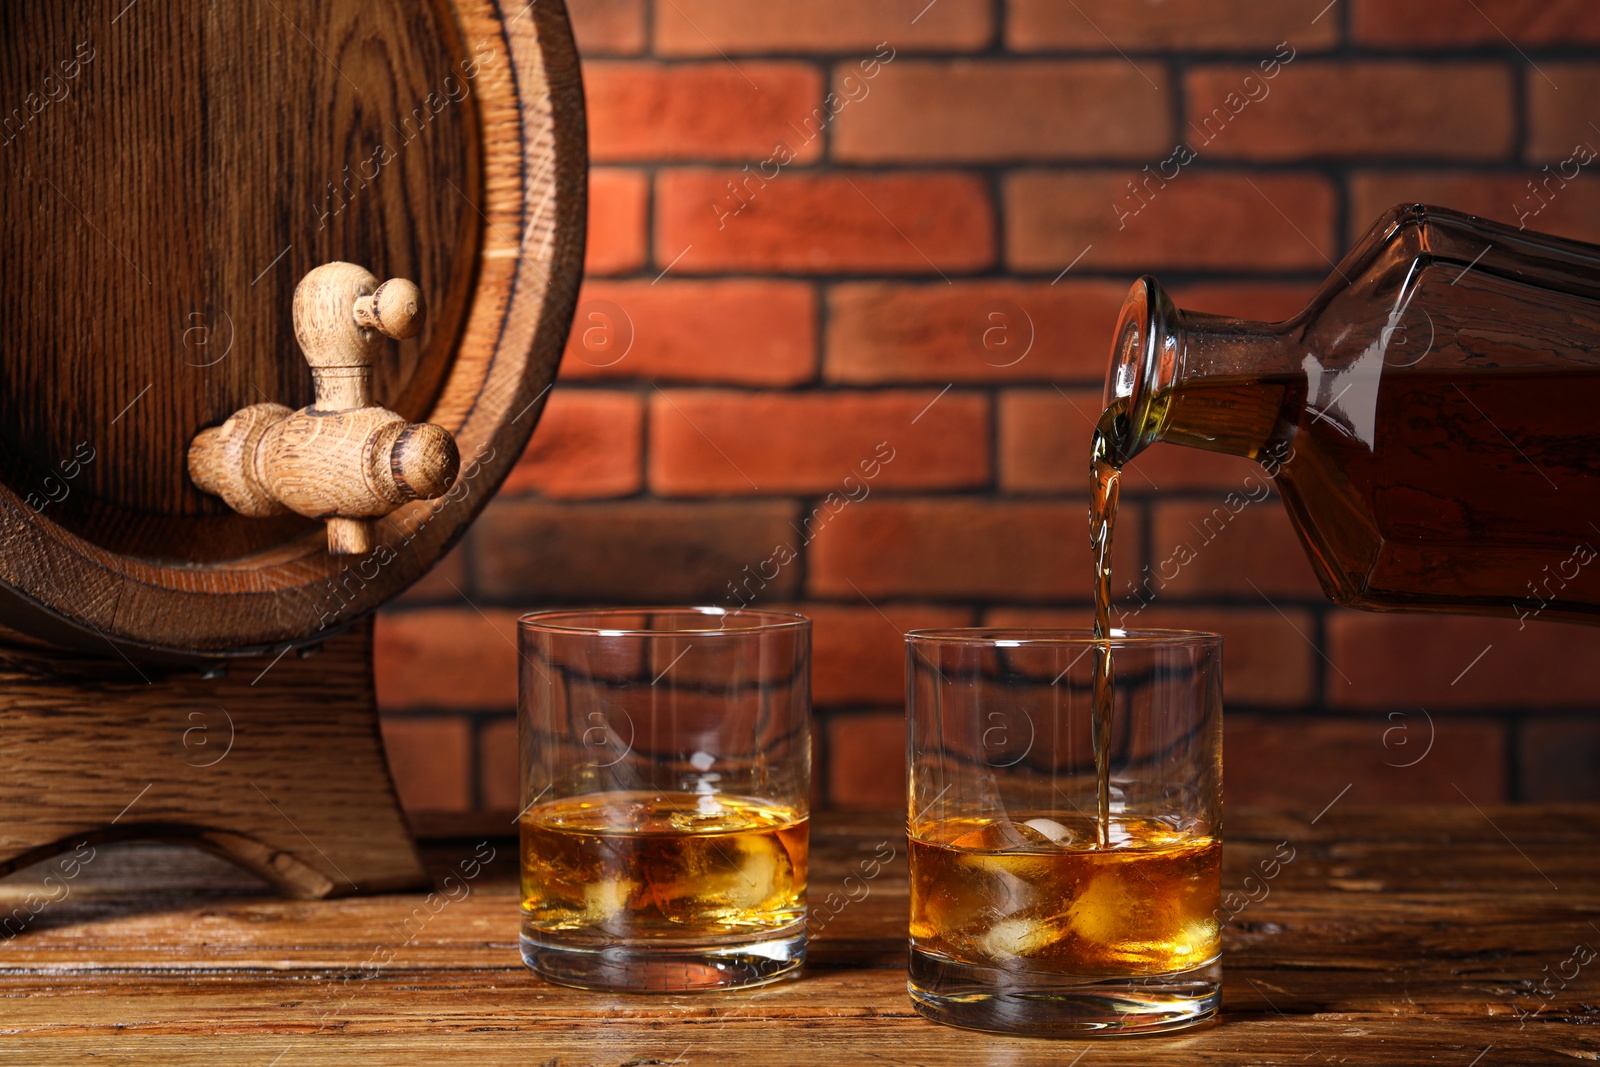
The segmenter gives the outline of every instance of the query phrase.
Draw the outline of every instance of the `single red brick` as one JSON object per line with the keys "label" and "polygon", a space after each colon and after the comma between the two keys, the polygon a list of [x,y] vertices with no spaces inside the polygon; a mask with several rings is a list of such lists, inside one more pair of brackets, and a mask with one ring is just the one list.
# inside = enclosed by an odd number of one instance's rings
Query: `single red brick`
{"label": "single red brick", "polygon": [[1586,666],[1600,660],[1600,629],[1532,620],[1439,616],[1408,616],[1340,611],[1328,620],[1328,656],[1340,670],[1327,673],[1326,694],[1330,703],[1345,708],[1426,707],[1433,709],[1484,707],[1593,707],[1595,696],[1592,673]]}
{"label": "single red brick", "polygon": [[431,717],[427,718],[383,718],[380,723],[389,765],[402,806],[410,812],[460,812],[472,809],[470,722],[464,718]]}
{"label": "single red brick", "polygon": [[[1526,157],[1533,164],[1556,164],[1546,170],[1543,166],[1532,177],[1541,181],[1550,174],[1569,182],[1586,167],[1590,180],[1579,184],[1592,185],[1595,169],[1600,166],[1600,130],[1596,129],[1594,111],[1586,104],[1600,94],[1600,66],[1590,63],[1546,63],[1525,75],[1529,118]],[[1551,191],[1561,188],[1562,182],[1552,179]],[[1593,12],[1600,15],[1599,6]]]}
{"label": "single red brick", "polygon": [[903,809],[906,803],[906,790],[903,769],[905,762],[905,716],[903,711],[885,711],[830,716],[827,722],[827,792],[830,807],[839,808]]}
{"label": "single red brick", "polygon": [[1002,489],[1009,492],[1063,492],[1080,494],[1086,491],[1089,483],[1084,458],[1088,456],[1093,429],[1101,407],[1101,393],[1091,389],[1037,389],[1033,390],[1007,390],[1001,394],[998,411],[999,480]]}
{"label": "single red brick", "polygon": [[1587,0],[1411,0],[1403,4],[1382,0],[1351,0],[1351,26],[1354,39],[1362,43],[1406,47],[1455,47],[1473,45],[1503,46],[1507,41],[1520,46],[1562,46],[1600,43],[1600,10]]}
{"label": "single red brick", "polygon": [[621,274],[641,267],[646,257],[647,229],[646,217],[649,192],[648,180],[643,173],[631,170],[596,167],[589,171],[589,200],[585,271],[589,274]]}
{"label": "single red brick", "polygon": [[1600,723],[1584,718],[1545,716],[1520,723],[1519,774],[1522,795],[1515,799],[1539,803],[1592,803],[1600,800],[1600,776],[1594,772],[1600,765]]}
{"label": "single red brick", "polygon": [[[981,613],[981,626],[986,627],[1013,629],[1059,629],[1085,632],[1093,626],[1093,606],[1086,602],[1080,606],[1069,608],[1014,605],[991,607]],[[1087,593],[1082,599],[1087,600]]]}
{"label": "single red brick", "polygon": [[987,0],[877,0],[867,5],[855,0],[711,0],[656,0],[654,24],[656,53],[663,55],[700,55],[814,52],[829,53],[881,51],[881,57],[892,59],[896,52],[964,50],[979,50],[987,46],[993,37],[992,4]]}
{"label": "single red brick", "polygon": [[826,493],[821,515],[828,516],[835,500],[841,508],[885,489],[975,488],[989,485],[991,477],[989,404],[987,398],[973,393],[938,393],[930,390],[879,392],[756,393],[698,390],[656,391],[650,408],[650,488],[662,495],[704,495],[764,493]]}
{"label": "single red brick", "polygon": [[[1086,501],[1026,502],[961,499],[870,501],[841,510],[814,539],[809,557],[808,590],[811,595],[881,598],[1009,599],[1026,602],[1088,598],[1092,573],[1088,543]],[[1140,567],[1140,515],[1130,507],[1119,518],[1119,553],[1131,575]]]}
{"label": "single red brick", "polygon": [[[1229,806],[1269,806],[1318,814],[1330,805],[1427,804],[1465,804],[1457,784],[1478,804],[1503,802],[1507,797],[1505,730],[1496,723],[1435,719],[1413,714],[1405,719],[1377,719],[1359,722],[1243,715],[1224,716],[1225,800]],[[1431,732],[1432,747],[1425,748]]]}
{"label": "single red brick", "polygon": [[842,283],[829,288],[825,376],[834,381],[865,384],[891,382],[1100,381],[1105,374],[1113,328],[1128,287],[1120,282],[1067,280],[1058,285],[1005,281],[910,284],[887,282]]}
{"label": "single red brick", "polygon": [[1176,307],[1186,310],[1264,322],[1277,322],[1292,318],[1307,306],[1317,289],[1317,282],[1223,282],[1201,281],[1176,284],[1167,288]]}
{"label": "single red brick", "polygon": [[[999,475],[1002,489],[1013,492],[1065,492],[1077,495],[1088,491],[1087,463],[1094,426],[1102,411],[1102,390],[1095,388],[1009,390],[1001,394],[999,410]],[[1261,478],[1261,467],[1247,459],[1159,443],[1132,459],[1123,470],[1122,494],[1202,488],[1233,490],[1245,486],[1247,477]]]}
{"label": "single red brick", "polygon": [[[1269,608],[1194,608],[1153,605],[1142,608],[1136,602],[1123,605],[1131,610],[1113,624],[1125,629],[1167,629],[1207,631],[1224,635],[1224,697],[1228,709],[1238,705],[1304,707],[1315,702],[1316,652],[1302,635],[1312,633],[1315,622],[1307,611],[1290,607],[1281,615]],[[992,609],[985,614],[984,625],[997,627],[1085,629],[1092,622],[1088,608],[1069,611],[1008,607]]]}
{"label": "single red brick", "polygon": [[815,377],[817,301],[813,287],[807,283],[769,280],[663,281],[605,281],[589,279],[584,283],[560,372],[561,379],[644,379],[653,382],[682,381],[778,386],[798,384]]}
{"label": "single red brick", "polygon": [[663,172],[657,179],[656,247],[658,259],[680,273],[738,270],[796,271],[810,273],[896,271],[915,273],[948,273],[981,269],[993,264],[995,253],[994,219],[987,188],[979,177],[945,173],[812,175],[783,172],[768,182],[752,167],[747,171],[677,170]]}
{"label": "single red brick", "polygon": [[1336,200],[1331,185],[1319,176],[1182,171],[1162,188],[1155,167],[1148,172],[1099,170],[1078,172],[1021,171],[1005,179],[1006,227],[1009,265],[1015,270],[1061,272],[1074,268],[1136,270],[1190,267],[1265,271],[1279,269],[1330,270],[1337,243],[1334,231]]}
{"label": "single red brick", "polygon": [[634,393],[594,390],[557,389],[551,393],[532,439],[499,491],[506,494],[534,491],[546,497],[575,499],[630,495],[642,487],[643,401]]}
{"label": "single red brick", "polygon": [[855,605],[808,602],[785,606],[813,619],[813,702],[817,707],[880,706],[899,704],[905,700],[906,649],[904,634],[911,629],[969,626],[974,620],[970,609],[928,605],[886,604],[877,609],[858,601]]}
{"label": "single red brick", "polygon": [[1117,158],[1143,160],[1162,156],[1173,147],[1169,77],[1163,63],[1145,62],[1141,71],[1116,58],[1101,60],[903,60],[886,67],[874,82],[862,82],[850,68],[835,74],[834,91],[854,99],[835,119],[829,153],[838,160],[857,162],[928,161],[932,160],[989,161]]}
{"label": "single red brick", "polygon": [[514,709],[516,702],[517,652],[516,612],[490,608],[481,612],[466,603],[456,593],[453,606],[401,612],[382,612],[377,616],[374,638],[374,668],[379,706],[385,712],[414,709]]}
{"label": "single red brick", "polygon": [[[1155,7],[1147,0],[1116,0],[1092,6],[1093,19],[1078,5],[1057,0],[1007,0],[1006,41],[1013,51],[1063,50],[1107,52],[1150,49],[1203,50],[1258,50],[1268,57],[1278,43],[1288,40],[1301,52],[1327,48],[1337,43],[1339,18],[1325,9],[1326,0],[1197,0]],[[1139,66],[1148,71],[1150,65],[1140,59]]]}
{"label": "single red brick", "polygon": [[600,55],[636,55],[642,53],[646,44],[645,12],[646,0],[569,0],[567,8],[580,54],[585,57]]}
{"label": "single red brick", "polygon": [[720,60],[706,63],[665,65],[645,62],[599,61],[583,64],[591,159],[598,162],[699,159],[760,161],[768,158],[780,142],[792,143],[798,163],[815,159],[820,153],[820,140],[803,141],[789,125],[822,105],[822,73],[810,64],[787,62],[745,62],[736,67]]}
{"label": "single red brick", "polygon": [[794,525],[799,519],[798,505],[781,501],[668,503],[662,502],[555,503],[515,499],[493,501],[470,531],[477,590],[486,598],[538,604],[607,602],[644,603],[701,602],[728,606],[758,593],[762,603],[795,597],[800,583],[798,562],[773,559],[778,545],[798,550]]}
{"label": "single red brick", "polygon": [[1387,156],[1416,159],[1503,159],[1511,149],[1514,136],[1514,88],[1509,68],[1499,63],[1299,60],[1282,65],[1277,77],[1267,80],[1255,66],[1191,67],[1186,77],[1186,128],[1180,132],[1201,158],[1267,160]]}
{"label": "single red brick", "polygon": [[464,552],[459,546],[452,550],[413,585],[392,602],[398,605],[436,603],[442,601],[459,601],[463,591],[468,590],[468,579]]}
{"label": "single red brick", "polygon": [[[1388,209],[1399,203],[1422,203],[1455,209],[1510,224],[1593,242],[1600,242],[1600,184],[1588,177],[1562,183],[1557,165],[1547,172],[1531,168],[1521,175],[1487,175],[1429,171],[1368,172],[1355,174],[1350,180],[1350,218],[1352,243]],[[1592,142],[1600,150],[1600,135]]]}
{"label": "single red brick", "polygon": [[1261,495],[1271,484],[1259,468],[1245,485],[1215,501],[1174,501],[1157,504],[1152,529],[1152,558],[1149,574],[1118,564],[1114,584],[1120,592],[1129,581],[1163,598],[1226,596],[1257,600],[1281,598],[1319,599],[1324,595],[1282,503]]}
{"label": "single red brick", "polygon": [[1199,630],[1220,633],[1224,638],[1224,694],[1227,705],[1305,707],[1316,701],[1317,652],[1306,638],[1315,631],[1315,620],[1309,612],[1289,606],[1280,612],[1269,608],[1187,608],[1164,606],[1157,602],[1141,609],[1136,602],[1128,613],[1119,616],[1123,628]]}
{"label": "single red brick", "polygon": [[501,718],[481,725],[477,737],[479,792],[484,809],[497,812],[519,812],[526,802],[521,798],[519,752],[516,718]]}

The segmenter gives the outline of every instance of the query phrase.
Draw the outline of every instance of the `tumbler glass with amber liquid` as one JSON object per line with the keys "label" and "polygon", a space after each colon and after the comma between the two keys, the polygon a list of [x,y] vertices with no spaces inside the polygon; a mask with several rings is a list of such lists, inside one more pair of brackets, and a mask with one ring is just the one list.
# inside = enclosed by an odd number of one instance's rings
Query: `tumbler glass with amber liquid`
{"label": "tumbler glass with amber liquid", "polygon": [[[918,1012],[936,1021],[974,1029],[1042,1036],[1153,1033],[1193,1025],[1214,1016],[1220,1002],[1221,740],[1221,637],[1180,631],[1117,631],[1101,640],[1085,630],[914,630],[908,637],[908,825],[911,889],[909,992]],[[1117,662],[1109,719],[1097,719],[1095,650],[1109,641]]]}
{"label": "tumbler glass with amber liquid", "polygon": [[796,974],[804,961],[808,838],[810,675],[810,621],[794,614],[706,607],[543,612],[522,617],[519,625],[520,691],[522,955],[530,968],[551,981],[585,988],[642,991],[706,990],[762,984]]}
{"label": "tumbler glass with amber liquid", "polygon": [[1523,230],[1435,207],[1403,205],[1388,212],[1343,260],[1304,311],[1283,323],[1261,323],[1178,310],[1152,277],[1135,284],[1116,329],[1096,453],[1116,467],[1158,441],[1257,458],[1272,475],[1325,592],[1338,603],[1377,610],[1487,613],[1529,618],[1600,623],[1600,380],[1600,247]]}

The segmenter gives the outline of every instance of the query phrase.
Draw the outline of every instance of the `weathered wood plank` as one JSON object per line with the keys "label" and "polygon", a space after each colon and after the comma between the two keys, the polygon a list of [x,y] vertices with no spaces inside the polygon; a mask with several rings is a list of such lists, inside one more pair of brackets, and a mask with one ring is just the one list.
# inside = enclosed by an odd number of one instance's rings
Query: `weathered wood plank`
{"label": "weathered wood plank", "polygon": [[[1086,1045],[969,1034],[916,1017],[905,992],[906,871],[896,816],[819,816],[814,839],[813,905],[836,893],[836,914],[815,913],[812,957],[803,979],[743,994],[608,996],[552,987],[528,974],[516,954],[515,846],[509,840],[433,842],[425,851],[436,879],[481,865],[452,902],[416,894],[309,902],[277,900],[251,877],[206,855],[160,845],[107,847],[24,932],[0,941],[0,1049],[44,1066],[87,1054],[186,1063],[216,1062],[216,1035],[228,1035],[228,1059],[281,1065],[472,1057],[476,1062],[579,1065],[706,1064],[742,1059],[754,1064],[1061,1064],[1091,1046],[1094,1063],[1188,1064],[1569,1063],[1600,1059],[1600,964],[1570,964],[1574,945],[1600,946],[1600,809],[1375,812],[1352,808],[1317,821],[1268,813],[1232,814],[1224,886],[1259,885],[1226,930],[1224,1010],[1220,1022],[1184,1035]],[[886,841],[896,858],[849,901],[843,879]],[[41,868],[0,880],[0,918],[40,885]],[[1295,842],[1295,857],[1262,882],[1262,862],[1283,839]],[[1530,862],[1555,878],[1556,889],[1529,868]]]}
{"label": "weathered wood plank", "polygon": [[[148,683],[123,664],[16,643],[12,631],[0,630],[0,871],[43,858],[37,879],[54,869],[75,871],[63,884],[82,890],[77,868],[91,879],[104,841],[130,836],[195,841],[257,871],[285,893],[302,897],[423,887],[429,883],[409,835],[384,756],[371,668],[372,623],[367,620],[331,640],[313,657],[260,657],[218,677],[146,667]],[[17,930],[13,912],[27,894],[0,910],[0,938]]]}
{"label": "weathered wood plank", "polygon": [[224,1019],[212,1030],[190,1035],[140,1031],[5,1038],[4,1048],[20,1061],[45,1067],[93,1061],[159,1063],[175,1067],[226,1062],[298,1067],[308,1064],[465,1063],[527,1067],[640,1067],[647,1064],[680,1067],[734,1063],[776,1067],[815,1067],[819,1065],[1005,1065],[1009,1067],[1061,1067],[1082,1054],[1087,1065],[1303,1066],[1307,1063],[1489,1065],[1571,1064],[1600,1058],[1600,1036],[1575,1027],[1500,1027],[1486,1033],[1470,1033],[1454,1020],[1318,1019],[1225,1020],[1206,1029],[1160,1038],[1091,1043],[1012,1038],[954,1030],[913,1017],[879,1017],[796,1025],[784,1031],[762,1021],[737,1020],[649,1027],[597,1020],[581,1029],[564,1020],[558,1027],[531,1028],[506,1020],[473,1032],[443,1030],[318,1032],[289,1026],[270,1032],[244,1032]]}

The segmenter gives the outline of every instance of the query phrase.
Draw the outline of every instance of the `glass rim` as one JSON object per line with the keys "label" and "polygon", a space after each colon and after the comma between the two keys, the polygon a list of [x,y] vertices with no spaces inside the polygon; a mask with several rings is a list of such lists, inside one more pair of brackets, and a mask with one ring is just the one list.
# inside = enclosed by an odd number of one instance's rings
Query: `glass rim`
{"label": "glass rim", "polygon": [[[1010,627],[953,627],[910,630],[906,635],[908,645],[936,644],[981,647],[1070,647],[1091,646],[1099,643],[1090,628]],[[1106,642],[1115,647],[1176,647],[1221,644],[1222,635],[1211,631],[1151,628],[1127,630],[1114,628]]]}
{"label": "glass rim", "polygon": [[[811,628],[812,620],[801,613],[767,609],[730,609],[705,605],[677,605],[673,606],[635,606],[543,609],[522,614],[517,619],[519,631],[602,637],[648,638],[687,635],[710,637],[780,632]],[[710,626],[702,628],[658,629],[590,624],[578,625],[562,625],[560,620],[600,620],[609,616],[622,617],[640,615],[698,615],[726,620],[738,618],[754,620],[753,624]]]}

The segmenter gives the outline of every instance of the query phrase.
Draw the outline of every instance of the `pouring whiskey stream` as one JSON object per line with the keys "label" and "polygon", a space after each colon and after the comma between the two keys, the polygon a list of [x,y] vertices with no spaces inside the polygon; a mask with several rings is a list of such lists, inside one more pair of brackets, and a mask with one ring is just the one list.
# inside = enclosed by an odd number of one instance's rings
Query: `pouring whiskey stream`
{"label": "pouring whiskey stream", "polygon": [[1108,752],[1112,711],[1111,555],[1120,466],[1154,443],[1167,442],[1257,459],[1269,470],[1326,595],[1337,603],[1371,610],[1512,615],[1518,618],[1600,623],[1600,471],[1600,248],[1422,205],[1402,205],[1387,212],[1336,268],[1304,311],[1286,322],[1266,324],[1177,310],[1154,278],[1135,283],[1117,324],[1102,415],[1092,445],[1090,539],[1095,561],[1095,735],[1102,845],[1109,818]]}

